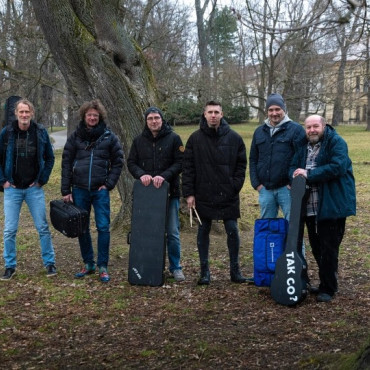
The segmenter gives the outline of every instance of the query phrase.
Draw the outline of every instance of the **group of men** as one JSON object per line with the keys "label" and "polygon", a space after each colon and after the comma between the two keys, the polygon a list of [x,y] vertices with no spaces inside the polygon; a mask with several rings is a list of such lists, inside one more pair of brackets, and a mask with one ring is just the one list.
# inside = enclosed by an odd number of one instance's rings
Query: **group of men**
{"label": "group of men", "polygon": [[[181,264],[181,250],[179,217],[180,189],[190,211],[196,211],[202,221],[198,226],[197,239],[200,267],[199,285],[210,285],[209,243],[212,220],[222,220],[226,231],[230,265],[230,280],[236,283],[244,283],[249,280],[241,274],[239,260],[240,239],[237,220],[240,216],[240,192],[244,183],[247,164],[246,148],[242,137],[232,129],[224,118],[221,103],[209,100],[205,105],[199,128],[189,138],[184,149],[182,140],[165,120],[160,108],[150,107],[145,113],[145,124],[142,133],[134,139],[127,160],[128,171],[145,186],[152,184],[159,189],[166,180],[170,185],[170,198],[167,222],[167,242],[169,270],[177,282],[185,280]],[[305,222],[312,251],[319,268],[320,287],[309,286],[319,302],[329,302],[338,289],[337,279],[339,247],[344,234],[346,217],[356,214],[356,202],[354,177],[346,143],[322,117],[317,115],[309,116],[305,121],[305,129],[288,117],[284,99],[278,94],[271,94],[266,101],[267,120],[254,133],[250,151],[249,164],[251,185],[258,191],[261,218],[276,218],[280,207],[285,218],[290,218],[290,185],[294,176],[304,176],[310,186]],[[63,151],[61,190],[65,202],[70,202],[90,212],[93,205],[98,236],[96,263],[89,229],[78,238],[84,267],[75,274],[75,278],[82,278],[99,268],[99,279],[106,284],[110,279],[108,269],[110,234],[110,207],[109,192],[117,184],[124,162],[123,149],[117,137],[105,124],[106,111],[98,99],[82,104],[80,111],[80,122],[77,128],[68,138]],[[56,271],[53,246],[46,218],[45,201],[42,186],[47,182],[54,163],[53,151],[46,130],[33,121],[34,107],[29,101],[22,99],[16,105],[15,112],[17,120],[1,131],[0,138],[0,182],[4,189],[4,249],[5,271],[2,280],[10,280],[16,271],[16,251],[15,242],[20,210],[23,200],[27,203],[39,234],[44,265],[47,269],[47,276],[55,276]],[[180,174],[182,174],[182,190],[180,186]]]}

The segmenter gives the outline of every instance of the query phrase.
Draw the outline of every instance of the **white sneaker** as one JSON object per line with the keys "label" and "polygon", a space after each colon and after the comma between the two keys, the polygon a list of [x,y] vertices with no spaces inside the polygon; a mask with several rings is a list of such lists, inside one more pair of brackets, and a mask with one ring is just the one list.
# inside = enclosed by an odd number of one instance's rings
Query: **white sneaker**
{"label": "white sneaker", "polygon": [[173,271],[173,276],[176,281],[176,282],[180,282],[185,280],[185,277],[181,269],[178,269]]}

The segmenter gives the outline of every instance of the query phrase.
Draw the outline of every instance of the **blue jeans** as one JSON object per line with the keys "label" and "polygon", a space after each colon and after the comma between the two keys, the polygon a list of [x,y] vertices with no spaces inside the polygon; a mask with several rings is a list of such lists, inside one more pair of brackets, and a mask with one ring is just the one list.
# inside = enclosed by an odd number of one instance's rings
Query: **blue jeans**
{"label": "blue jeans", "polygon": [[41,254],[44,266],[55,265],[55,258],[54,249],[52,243],[51,236],[46,216],[45,198],[43,189],[38,186],[33,186],[25,189],[19,189],[11,187],[4,189],[4,213],[5,217],[4,230],[4,248],[3,255],[6,268],[16,268],[16,235],[18,228],[20,212],[24,200],[28,207],[39,235],[41,250]]}
{"label": "blue jeans", "polygon": [[79,240],[81,255],[85,264],[95,264],[94,255],[90,230],[90,221],[91,205],[94,208],[95,222],[98,234],[97,247],[98,252],[97,263],[97,267],[107,267],[109,259],[110,233],[110,198],[109,191],[105,189],[91,191],[81,188],[73,187],[72,192],[73,200],[75,205],[88,211],[89,215],[89,224],[86,232],[78,237]]}
{"label": "blue jeans", "polygon": [[279,188],[271,190],[267,190],[264,186],[259,192],[259,199],[261,218],[276,218],[279,210],[279,206],[281,207],[284,217],[288,220],[290,219],[290,215],[291,197],[290,190],[286,187],[288,186],[284,186]]}
{"label": "blue jeans", "polygon": [[[239,253],[240,241],[237,220],[235,219],[230,219],[226,220],[223,220],[225,230],[227,234],[227,244],[229,252],[230,264],[230,269],[238,267],[239,263]],[[209,249],[209,244],[210,240],[209,235],[212,223],[212,220],[202,218],[202,225],[199,225],[198,229],[197,238],[197,245],[199,254],[200,262],[202,270],[204,269],[208,269]]]}
{"label": "blue jeans", "polygon": [[181,250],[180,238],[179,223],[179,197],[171,198],[170,197],[169,204],[167,220],[167,244],[169,264],[169,269],[171,273],[175,270],[182,269],[180,264]]}

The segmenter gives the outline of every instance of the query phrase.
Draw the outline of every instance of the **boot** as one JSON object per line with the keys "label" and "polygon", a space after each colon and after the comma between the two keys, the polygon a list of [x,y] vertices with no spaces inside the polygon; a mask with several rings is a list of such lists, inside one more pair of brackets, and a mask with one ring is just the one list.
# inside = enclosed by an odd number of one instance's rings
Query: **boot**
{"label": "boot", "polygon": [[236,265],[231,268],[230,273],[231,281],[235,283],[245,283],[247,282],[247,278],[243,276],[238,265]]}
{"label": "boot", "polygon": [[210,283],[210,272],[208,266],[209,265],[204,265],[206,266],[201,266],[201,272],[200,277],[197,284],[200,285],[209,285]]}

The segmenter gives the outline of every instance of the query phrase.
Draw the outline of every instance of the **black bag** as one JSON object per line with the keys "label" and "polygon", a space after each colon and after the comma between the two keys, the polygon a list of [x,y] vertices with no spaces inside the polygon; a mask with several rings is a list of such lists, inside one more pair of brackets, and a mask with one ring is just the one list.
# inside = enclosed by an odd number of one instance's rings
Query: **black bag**
{"label": "black bag", "polygon": [[79,236],[86,232],[88,227],[88,211],[87,211],[76,206],[71,203],[66,203],[62,200],[51,200],[50,203],[50,217],[53,227],[67,237],[74,238]]}

